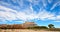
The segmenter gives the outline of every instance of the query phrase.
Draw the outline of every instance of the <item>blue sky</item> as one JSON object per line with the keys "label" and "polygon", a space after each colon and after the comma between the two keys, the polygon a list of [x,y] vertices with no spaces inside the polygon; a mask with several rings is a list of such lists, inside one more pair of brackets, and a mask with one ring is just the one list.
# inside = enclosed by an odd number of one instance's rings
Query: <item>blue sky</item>
{"label": "blue sky", "polygon": [[34,22],[38,25],[41,26],[44,25],[42,26],[47,26],[49,24],[54,24],[56,26],[54,27],[59,27],[60,29],[60,0],[0,0],[0,24],[21,24],[27,21],[27,22],[31,22],[29,21]]}

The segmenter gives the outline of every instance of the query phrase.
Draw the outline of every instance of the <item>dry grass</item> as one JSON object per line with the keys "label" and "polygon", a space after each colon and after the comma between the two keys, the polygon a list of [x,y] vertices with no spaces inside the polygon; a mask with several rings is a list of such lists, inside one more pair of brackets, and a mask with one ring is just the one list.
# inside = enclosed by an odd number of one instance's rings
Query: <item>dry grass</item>
{"label": "dry grass", "polygon": [[0,32],[60,32],[60,31],[50,31],[42,30],[38,30],[26,29],[0,29]]}

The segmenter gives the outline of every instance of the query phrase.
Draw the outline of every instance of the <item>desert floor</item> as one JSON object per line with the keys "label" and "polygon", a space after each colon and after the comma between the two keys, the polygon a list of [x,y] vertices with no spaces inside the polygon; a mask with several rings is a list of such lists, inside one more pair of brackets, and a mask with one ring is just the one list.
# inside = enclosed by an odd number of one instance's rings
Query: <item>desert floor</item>
{"label": "desert floor", "polygon": [[50,31],[42,30],[38,30],[26,29],[0,29],[0,32],[60,32],[60,31]]}

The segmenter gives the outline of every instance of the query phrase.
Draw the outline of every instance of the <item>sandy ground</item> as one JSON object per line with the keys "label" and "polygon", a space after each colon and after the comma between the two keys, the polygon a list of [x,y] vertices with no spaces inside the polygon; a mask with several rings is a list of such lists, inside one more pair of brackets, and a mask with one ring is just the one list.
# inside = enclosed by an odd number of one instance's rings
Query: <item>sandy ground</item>
{"label": "sandy ground", "polygon": [[24,29],[0,29],[0,32],[60,32],[60,31],[50,31],[40,30],[36,30]]}

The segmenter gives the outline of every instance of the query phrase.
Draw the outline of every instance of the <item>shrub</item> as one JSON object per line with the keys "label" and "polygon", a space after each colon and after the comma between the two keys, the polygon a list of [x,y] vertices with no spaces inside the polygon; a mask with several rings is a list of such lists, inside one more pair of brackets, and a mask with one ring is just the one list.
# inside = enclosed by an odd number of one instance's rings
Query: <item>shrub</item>
{"label": "shrub", "polygon": [[49,29],[45,26],[35,26],[33,27],[28,27],[28,29]]}

